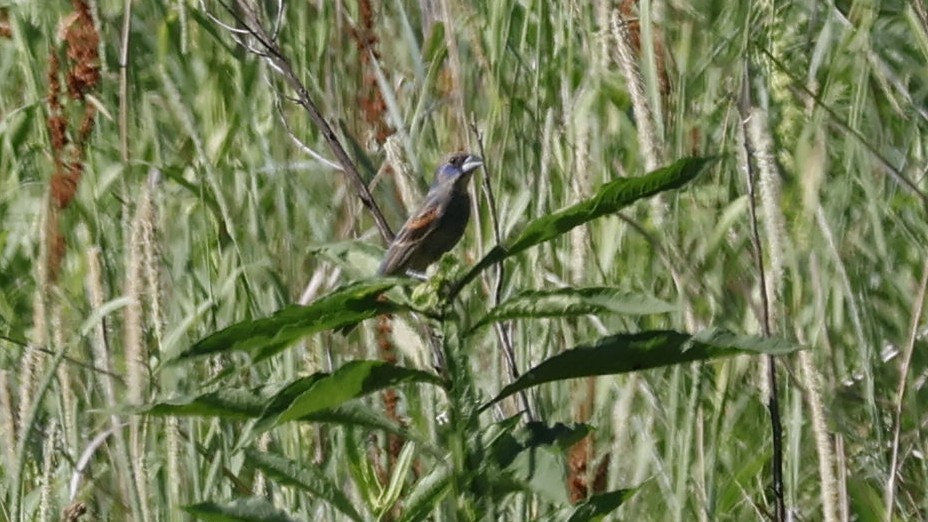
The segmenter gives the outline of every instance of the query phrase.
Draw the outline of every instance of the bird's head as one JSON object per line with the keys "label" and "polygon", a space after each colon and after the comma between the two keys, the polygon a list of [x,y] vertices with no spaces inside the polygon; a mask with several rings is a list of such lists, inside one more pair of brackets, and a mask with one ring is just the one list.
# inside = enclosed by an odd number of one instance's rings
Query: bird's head
{"label": "bird's head", "polygon": [[450,154],[437,170],[433,186],[448,184],[453,184],[460,187],[465,185],[474,171],[478,168],[483,165],[482,159],[477,156],[462,152]]}

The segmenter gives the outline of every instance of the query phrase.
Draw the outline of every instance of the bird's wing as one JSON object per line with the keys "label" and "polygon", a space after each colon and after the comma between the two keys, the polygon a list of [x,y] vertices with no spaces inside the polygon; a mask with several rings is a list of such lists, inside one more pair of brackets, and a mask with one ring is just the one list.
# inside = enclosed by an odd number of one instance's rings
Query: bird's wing
{"label": "bird's wing", "polygon": [[428,198],[421,208],[408,219],[391,244],[381,264],[379,272],[384,275],[391,275],[405,269],[411,258],[427,239],[430,234],[437,228],[442,212],[443,205],[440,198]]}

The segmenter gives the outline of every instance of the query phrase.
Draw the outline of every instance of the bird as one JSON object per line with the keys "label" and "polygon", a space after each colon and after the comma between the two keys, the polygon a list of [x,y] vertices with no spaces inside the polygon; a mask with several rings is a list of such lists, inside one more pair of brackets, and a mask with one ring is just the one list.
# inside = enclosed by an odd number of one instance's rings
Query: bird
{"label": "bird", "polygon": [[468,190],[468,183],[473,173],[483,165],[483,160],[478,156],[464,152],[450,154],[436,170],[434,179],[420,207],[412,213],[391,243],[378,269],[378,274],[384,276],[413,274],[418,275],[456,245],[464,235],[471,211],[471,202]]}

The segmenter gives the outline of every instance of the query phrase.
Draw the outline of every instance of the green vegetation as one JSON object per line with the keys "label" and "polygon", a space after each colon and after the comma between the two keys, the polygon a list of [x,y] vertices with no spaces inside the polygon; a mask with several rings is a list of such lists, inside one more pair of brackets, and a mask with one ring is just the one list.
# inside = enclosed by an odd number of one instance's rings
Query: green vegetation
{"label": "green vegetation", "polygon": [[[777,511],[769,365],[775,361],[782,439],[783,502],[790,515],[805,520],[915,520],[928,518],[928,441],[920,406],[928,397],[928,314],[923,311],[928,283],[928,11],[921,2],[875,6],[869,2],[787,3],[474,1],[304,2],[260,3],[263,28],[249,35],[249,10],[217,2],[52,1],[0,6],[0,520],[190,520],[746,520],[784,517]],[[388,233],[376,212],[395,230],[420,198],[440,157],[459,148],[486,159],[471,188],[477,206],[464,240],[431,269],[428,280],[373,277]],[[334,132],[326,135],[313,106]]]}

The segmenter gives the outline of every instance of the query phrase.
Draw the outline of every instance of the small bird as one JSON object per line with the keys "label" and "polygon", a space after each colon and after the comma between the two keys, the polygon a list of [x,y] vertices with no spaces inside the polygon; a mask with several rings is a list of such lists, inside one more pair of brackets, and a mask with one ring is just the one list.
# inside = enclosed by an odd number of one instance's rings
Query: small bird
{"label": "small bird", "polygon": [[437,169],[435,178],[420,208],[410,216],[390,245],[378,270],[379,275],[403,275],[409,271],[421,273],[431,264],[456,245],[464,234],[470,216],[471,206],[467,185],[473,172],[484,164],[480,157],[465,153],[454,153]]}

